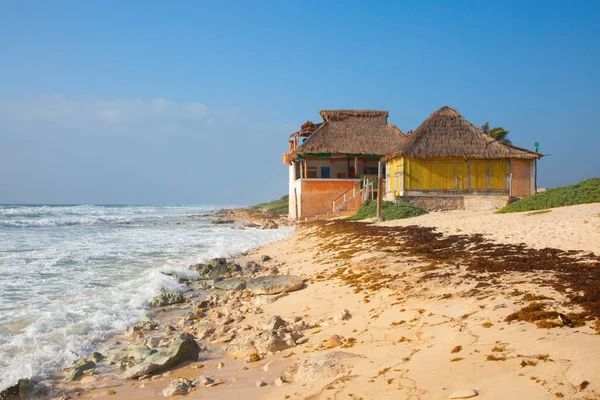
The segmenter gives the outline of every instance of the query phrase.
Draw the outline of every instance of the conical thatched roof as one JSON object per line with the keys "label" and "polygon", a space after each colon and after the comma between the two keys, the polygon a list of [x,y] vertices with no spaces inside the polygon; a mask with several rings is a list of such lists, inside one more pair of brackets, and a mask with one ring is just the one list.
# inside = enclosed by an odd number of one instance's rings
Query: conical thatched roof
{"label": "conical thatched roof", "polygon": [[505,159],[509,158],[530,159],[541,158],[542,154],[497,141],[463,118],[460,113],[450,107],[444,106],[430,115],[402,144],[396,147],[386,159],[392,158],[403,155],[415,158],[450,157],[457,157],[473,159]]}
{"label": "conical thatched roof", "polygon": [[375,110],[321,110],[320,113],[324,121],[303,143],[290,153],[292,159],[296,159],[299,155],[318,154],[349,154],[382,155],[387,154],[403,142],[405,135],[395,126],[387,123],[388,112]]}

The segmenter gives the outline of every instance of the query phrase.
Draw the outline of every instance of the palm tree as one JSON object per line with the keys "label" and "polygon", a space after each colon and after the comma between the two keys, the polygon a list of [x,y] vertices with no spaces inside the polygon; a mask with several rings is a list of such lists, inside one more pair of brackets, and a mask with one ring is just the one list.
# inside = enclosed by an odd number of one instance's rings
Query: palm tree
{"label": "palm tree", "polygon": [[506,138],[510,131],[511,130],[506,130],[502,127],[498,127],[492,128],[490,126],[490,121],[484,123],[481,127],[482,131],[496,140],[508,144],[513,144],[510,140]]}

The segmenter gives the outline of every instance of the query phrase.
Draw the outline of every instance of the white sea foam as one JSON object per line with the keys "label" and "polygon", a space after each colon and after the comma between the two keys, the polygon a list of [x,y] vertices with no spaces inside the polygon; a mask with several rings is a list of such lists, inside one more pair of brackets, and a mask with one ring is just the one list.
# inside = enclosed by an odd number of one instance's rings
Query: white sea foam
{"label": "white sea foam", "polygon": [[[174,279],[161,273],[171,271],[189,275],[187,265],[215,257],[228,256],[283,237],[291,229],[267,230],[237,230],[227,226],[213,225],[202,215],[215,207],[164,207],[142,206],[115,207],[89,206],[0,206],[0,390],[14,384],[17,379],[27,377],[44,377],[96,349],[100,342],[142,319],[146,313],[148,301],[163,288],[170,290],[184,290]],[[5,225],[16,221],[28,221],[19,227]],[[130,224],[117,224],[110,221],[128,221]],[[78,225],[64,222],[78,219]]]}

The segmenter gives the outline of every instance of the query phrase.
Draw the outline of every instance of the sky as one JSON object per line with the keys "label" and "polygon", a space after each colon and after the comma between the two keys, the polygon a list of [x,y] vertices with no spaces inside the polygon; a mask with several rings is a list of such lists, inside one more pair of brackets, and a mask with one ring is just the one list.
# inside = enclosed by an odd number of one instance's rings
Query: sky
{"label": "sky", "polygon": [[319,109],[388,109],[389,121],[405,132],[416,127],[441,106],[450,105],[477,126],[487,122],[511,130],[509,137],[516,145],[530,149],[537,140],[545,157],[538,163],[538,187],[556,187],[600,175],[600,132],[597,122],[600,103],[600,1],[382,1],[151,1],[0,1],[0,203],[175,204],[252,204],[286,195],[288,171],[281,157],[288,149],[287,138],[307,120],[320,121]]}

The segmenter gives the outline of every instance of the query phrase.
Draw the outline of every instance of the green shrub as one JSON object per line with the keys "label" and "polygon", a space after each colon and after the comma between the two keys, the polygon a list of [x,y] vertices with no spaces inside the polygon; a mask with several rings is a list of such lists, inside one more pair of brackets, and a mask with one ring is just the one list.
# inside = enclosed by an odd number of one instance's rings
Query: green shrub
{"label": "green shrub", "polygon": [[574,205],[600,202],[600,178],[591,178],[576,184],[552,189],[518,200],[502,208],[498,213],[506,213],[528,211],[539,210]]}
{"label": "green shrub", "polygon": [[261,203],[250,207],[253,209],[267,211],[276,214],[287,214],[288,212],[289,195],[284,195],[279,199],[266,203]]}
{"label": "green shrub", "polygon": [[[396,203],[387,201],[382,201],[382,216],[384,220],[389,220],[409,218],[425,214],[428,212],[425,209],[405,202]],[[348,220],[361,220],[376,217],[377,201],[365,201],[358,210],[355,216],[348,218]]]}

